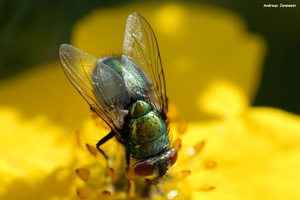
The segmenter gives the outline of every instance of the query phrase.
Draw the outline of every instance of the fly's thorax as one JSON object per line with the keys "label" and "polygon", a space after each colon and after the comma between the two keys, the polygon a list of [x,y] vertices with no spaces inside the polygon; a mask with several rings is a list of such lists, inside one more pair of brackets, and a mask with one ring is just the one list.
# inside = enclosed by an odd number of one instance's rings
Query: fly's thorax
{"label": "fly's thorax", "polygon": [[129,109],[129,111],[130,117],[134,119],[145,115],[151,111],[152,109],[152,108],[148,103],[144,101],[139,100],[134,103],[133,103]]}
{"label": "fly's thorax", "polygon": [[110,57],[105,57],[99,60],[101,62],[102,62],[108,66],[120,75],[122,75],[122,69],[124,65],[122,61],[122,57],[120,55],[119,57],[113,56],[108,56]]}
{"label": "fly's thorax", "polygon": [[136,175],[147,178],[148,179],[154,183],[158,183],[160,179],[161,178],[165,176],[168,172],[168,170],[171,166],[175,164],[178,155],[176,150],[174,149],[168,149],[152,157],[145,159],[134,164],[133,168]]}
{"label": "fly's thorax", "polygon": [[127,149],[133,158],[140,159],[155,155],[159,153],[165,149],[170,145],[167,128],[165,123],[161,117],[159,113],[152,109],[152,108],[147,102],[139,100],[132,104],[132,105],[129,109],[129,115],[130,121],[128,125],[128,140]]}

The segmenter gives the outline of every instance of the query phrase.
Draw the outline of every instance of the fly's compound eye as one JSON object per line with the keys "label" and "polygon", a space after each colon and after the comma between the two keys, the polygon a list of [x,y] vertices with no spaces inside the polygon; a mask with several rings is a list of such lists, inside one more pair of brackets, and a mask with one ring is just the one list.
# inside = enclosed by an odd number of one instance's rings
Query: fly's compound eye
{"label": "fly's compound eye", "polygon": [[144,163],[139,163],[134,167],[134,171],[136,175],[144,177],[149,176],[151,176],[154,172],[154,167],[152,163],[148,162],[142,162]]}
{"label": "fly's compound eye", "polygon": [[174,165],[177,160],[178,155],[176,150],[174,149],[173,148],[169,154],[169,156],[171,163],[171,165]]}

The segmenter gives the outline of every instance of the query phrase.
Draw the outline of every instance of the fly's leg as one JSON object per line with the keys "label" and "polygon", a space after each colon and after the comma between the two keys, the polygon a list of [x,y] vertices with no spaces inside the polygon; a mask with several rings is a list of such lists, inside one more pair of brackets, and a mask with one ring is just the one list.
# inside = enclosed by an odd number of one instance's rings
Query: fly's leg
{"label": "fly's leg", "polygon": [[[108,161],[108,157],[105,153],[100,147],[102,145],[115,136],[115,133],[112,131],[110,131],[107,135],[100,140],[98,142],[96,145],[97,148],[100,153],[105,157],[106,161],[107,163]],[[94,106],[90,106],[90,110],[96,115],[94,116],[98,116],[98,115],[94,108],[92,107]]]}
{"label": "fly's leg", "polygon": [[125,154],[126,160],[126,164],[128,168],[130,165],[130,155],[129,151],[126,150]]}
{"label": "fly's leg", "polygon": [[99,151],[105,158],[108,163],[108,157],[105,153],[100,147],[102,145],[115,136],[115,133],[112,131],[109,133],[104,137],[100,140],[98,142],[96,145],[96,146]]}
{"label": "fly's leg", "polygon": [[109,133],[99,141],[98,142],[96,145],[97,148],[101,154],[105,157],[106,161],[106,166],[107,164],[106,171],[107,175],[112,178],[114,177],[114,171],[113,169],[109,167],[108,160],[109,157],[105,154],[105,153],[100,147],[101,145],[105,143],[116,135],[115,134],[112,130],[110,133]]}

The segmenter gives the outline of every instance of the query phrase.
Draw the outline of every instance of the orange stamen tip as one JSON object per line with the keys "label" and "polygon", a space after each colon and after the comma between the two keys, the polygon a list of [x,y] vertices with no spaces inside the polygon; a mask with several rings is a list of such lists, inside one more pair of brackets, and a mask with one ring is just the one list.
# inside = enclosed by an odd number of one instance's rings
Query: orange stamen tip
{"label": "orange stamen tip", "polygon": [[107,190],[103,190],[105,191],[102,191],[102,195],[105,196],[111,196],[111,192]]}
{"label": "orange stamen tip", "polygon": [[173,147],[178,153],[181,148],[182,144],[182,140],[179,138],[177,138],[173,144]]}
{"label": "orange stamen tip", "polygon": [[207,169],[212,169],[216,168],[217,165],[216,161],[212,160],[205,160],[204,163],[204,167]]}
{"label": "orange stamen tip", "polygon": [[90,171],[88,169],[84,168],[78,168],[80,169],[76,169],[75,171],[80,178],[84,181],[87,182],[90,177]]}
{"label": "orange stamen tip", "polygon": [[115,176],[114,169],[109,167],[106,167],[106,172],[111,179],[114,179]]}
{"label": "orange stamen tip", "polygon": [[204,185],[199,188],[201,191],[210,191],[215,189],[215,186],[209,185]]}
{"label": "orange stamen tip", "polygon": [[86,144],[86,146],[89,152],[94,156],[96,156],[98,152],[97,148],[92,146],[88,144]]}
{"label": "orange stamen tip", "polygon": [[184,178],[185,177],[192,175],[191,174],[191,170],[181,170],[181,172]]}
{"label": "orange stamen tip", "polygon": [[80,132],[78,131],[76,131],[75,135],[76,133],[76,144],[80,147],[82,147],[80,135]]}
{"label": "orange stamen tip", "polygon": [[181,120],[178,125],[178,126],[177,130],[178,134],[183,135],[186,131],[188,127],[188,121],[186,120]]}
{"label": "orange stamen tip", "polygon": [[201,141],[197,143],[194,147],[194,148],[196,152],[196,154],[202,151],[204,147],[205,143],[205,141]]}
{"label": "orange stamen tip", "polygon": [[80,187],[76,189],[76,192],[79,198],[83,200],[83,199],[87,199],[87,197],[88,197],[90,193],[88,189],[86,188]]}

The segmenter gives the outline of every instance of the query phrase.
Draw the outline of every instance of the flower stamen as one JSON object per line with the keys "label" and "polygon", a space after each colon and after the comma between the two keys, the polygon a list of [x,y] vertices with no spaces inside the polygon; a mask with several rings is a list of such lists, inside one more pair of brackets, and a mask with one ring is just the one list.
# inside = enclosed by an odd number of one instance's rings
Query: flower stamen
{"label": "flower stamen", "polygon": [[192,172],[190,172],[192,171],[187,169],[185,170],[181,170],[181,173],[184,178],[190,176]]}
{"label": "flower stamen", "polygon": [[205,141],[202,141],[198,142],[195,146],[194,144],[195,154],[197,154],[203,150],[205,143]]}
{"label": "flower stamen", "polygon": [[105,191],[102,191],[102,195],[105,196],[111,196],[111,192],[107,190],[103,190]]}
{"label": "flower stamen", "polygon": [[199,188],[201,191],[206,191],[204,192],[210,191],[215,189],[215,186],[209,185],[205,185],[207,184],[204,185]]}
{"label": "flower stamen", "polygon": [[80,178],[85,182],[88,181],[89,177],[90,179],[90,171],[88,169],[84,168],[78,168],[80,169],[76,169],[75,171],[79,177]]}
{"label": "flower stamen", "polygon": [[82,144],[80,136],[80,132],[78,130],[74,133],[76,134],[76,139],[75,137],[77,146],[80,146],[78,147],[82,148]]}
{"label": "flower stamen", "polygon": [[126,177],[129,181],[129,189],[128,193],[129,197],[134,198],[135,196],[135,189],[136,189],[134,180],[135,178],[134,170],[130,167],[125,167],[126,174],[125,175]]}
{"label": "flower stamen", "polygon": [[180,136],[181,135],[185,134],[188,127],[188,121],[186,120],[182,120],[178,123],[177,132]]}
{"label": "flower stamen", "polygon": [[89,188],[80,187],[76,189],[76,192],[79,198],[83,200],[84,199],[85,199],[89,196],[90,192],[88,189]]}
{"label": "flower stamen", "polygon": [[178,138],[174,141],[173,146],[173,147],[178,153],[181,148],[182,144],[182,140],[179,138]]}
{"label": "flower stamen", "polygon": [[106,172],[111,179],[114,179],[115,178],[115,174],[113,168],[107,167],[106,168]]}
{"label": "flower stamen", "polygon": [[125,167],[126,174],[126,178],[130,181],[134,180],[135,176],[134,170],[133,169],[129,167]]}
{"label": "flower stamen", "polygon": [[134,198],[135,196],[135,191],[136,187],[135,189],[135,184],[134,180],[130,180],[129,183],[130,184],[129,189],[129,197]]}
{"label": "flower stamen", "polygon": [[96,156],[98,154],[98,150],[94,147],[88,144],[86,144],[86,146],[89,152],[94,156]]}
{"label": "flower stamen", "polygon": [[212,169],[216,168],[217,164],[216,161],[209,159],[210,160],[205,160],[203,164],[204,164],[204,168],[207,169]]}

